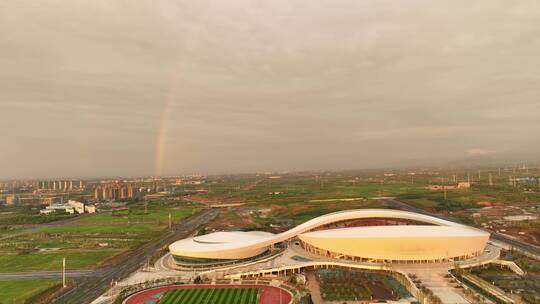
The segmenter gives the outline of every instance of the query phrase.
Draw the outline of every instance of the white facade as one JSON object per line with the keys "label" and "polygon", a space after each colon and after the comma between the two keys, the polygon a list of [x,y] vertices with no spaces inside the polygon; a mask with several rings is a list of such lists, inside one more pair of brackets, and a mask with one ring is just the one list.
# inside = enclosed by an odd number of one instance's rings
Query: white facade
{"label": "white facade", "polygon": [[406,226],[384,226],[362,227],[317,231],[299,235],[300,239],[305,243],[305,247],[321,255],[335,256],[359,257],[365,259],[396,261],[448,260],[449,259],[470,257],[482,252],[489,237],[487,233],[478,233],[478,230],[466,229],[459,227],[408,225]]}
{"label": "white facade", "polygon": [[[381,260],[404,261],[446,260],[474,256],[483,251],[489,237],[489,233],[467,226],[434,217],[404,211],[383,209],[365,209],[336,212],[318,217],[304,223],[288,231],[275,235],[263,232],[218,232],[177,241],[169,246],[172,255],[178,257],[219,260],[243,259],[255,256],[267,250],[272,245],[290,239],[298,237],[304,244],[306,250],[333,257],[346,256],[355,258]],[[429,224],[427,225],[406,225],[355,227],[312,231],[316,228],[338,222],[363,218],[381,218],[409,220]]]}
{"label": "white facade", "polygon": [[85,205],[84,207],[84,211],[88,213],[96,213],[96,206],[94,205]]}
{"label": "white facade", "polygon": [[81,202],[72,200],[68,200],[68,205],[72,206],[75,211],[80,214],[84,213],[84,204]]}

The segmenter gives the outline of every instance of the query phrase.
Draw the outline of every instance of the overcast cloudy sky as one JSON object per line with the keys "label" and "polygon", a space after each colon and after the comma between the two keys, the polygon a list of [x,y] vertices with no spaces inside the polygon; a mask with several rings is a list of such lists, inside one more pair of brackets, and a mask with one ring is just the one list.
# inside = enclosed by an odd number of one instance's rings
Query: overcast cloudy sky
{"label": "overcast cloudy sky", "polygon": [[540,150],[540,0],[450,0],[446,1],[346,0],[333,1],[303,0],[233,1],[181,0],[19,0],[0,1],[0,177],[93,176],[151,174],[248,172],[278,170],[366,168],[452,162],[470,158],[492,158],[496,159],[533,158]]}

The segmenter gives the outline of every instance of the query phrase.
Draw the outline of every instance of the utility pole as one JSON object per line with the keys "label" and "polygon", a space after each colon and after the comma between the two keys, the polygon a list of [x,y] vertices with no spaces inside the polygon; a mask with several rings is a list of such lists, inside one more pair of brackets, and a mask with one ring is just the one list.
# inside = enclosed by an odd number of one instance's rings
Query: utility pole
{"label": "utility pole", "polygon": [[443,185],[444,195],[444,199],[446,202],[447,198],[447,190],[445,185]]}
{"label": "utility pole", "polygon": [[66,261],[65,257],[63,257],[62,264],[62,282],[63,288],[64,288],[68,287],[66,285],[66,278],[65,273]]}
{"label": "utility pole", "polygon": [[489,185],[492,186],[493,186],[492,178],[492,174],[490,172],[489,177]]}
{"label": "utility pole", "polygon": [[109,296],[112,300],[113,293],[114,279],[111,279],[110,287],[109,292]]}

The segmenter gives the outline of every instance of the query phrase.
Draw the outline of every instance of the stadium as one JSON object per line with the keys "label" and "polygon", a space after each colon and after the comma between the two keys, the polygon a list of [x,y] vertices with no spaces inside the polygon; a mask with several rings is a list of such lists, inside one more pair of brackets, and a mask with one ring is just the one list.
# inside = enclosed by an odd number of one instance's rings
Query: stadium
{"label": "stadium", "polygon": [[214,265],[218,266],[252,260],[270,254],[277,245],[282,247],[292,241],[300,244],[306,252],[324,257],[352,260],[362,262],[415,263],[430,263],[456,261],[470,258],[480,255],[483,251],[491,234],[475,228],[426,215],[398,210],[382,209],[363,209],[336,212],[317,217],[279,234],[258,231],[244,232],[239,231],[225,232],[218,232],[187,238],[173,243],[168,247],[176,264],[181,266]]}

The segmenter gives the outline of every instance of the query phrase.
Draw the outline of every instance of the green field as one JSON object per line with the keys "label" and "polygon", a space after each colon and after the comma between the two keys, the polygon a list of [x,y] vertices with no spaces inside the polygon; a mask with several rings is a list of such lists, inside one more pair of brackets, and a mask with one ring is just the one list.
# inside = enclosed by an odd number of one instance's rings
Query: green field
{"label": "green field", "polygon": [[[249,203],[269,203],[283,205],[320,199],[345,198],[384,196],[394,196],[404,199],[419,200],[420,205],[427,205],[433,207],[443,200],[443,191],[428,190],[427,185],[457,185],[453,181],[454,175],[457,181],[467,181],[469,175],[474,184],[473,188],[464,190],[448,191],[448,200],[455,204],[450,208],[473,208],[475,201],[490,200],[512,202],[540,199],[540,192],[523,191],[529,188],[538,189],[538,185],[513,187],[508,185],[508,176],[540,176],[540,171],[535,170],[528,173],[521,172],[515,173],[503,170],[500,177],[495,169],[486,169],[482,171],[480,181],[476,175],[476,170],[466,171],[416,172],[413,178],[405,172],[398,172],[391,176],[384,176],[379,172],[349,172],[296,175],[284,175],[279,179],[269,179],[265,176],[236,176],[224,178],[218,178],[212,186],[212,191],[201,195],[208,198],[235,199]],[[488,174],[492,175],[492,185],[488,185]],[[279,192],[279,195],[268,195],[273,192]]]}
{"label": "green field", "polygon": [[129,224],[119,225],[107,224],[95,225],[97,224],[89,225],[83,225],[78,223],[74,223],[74,225],[70,225],[53,227],[46,228],[40,231],[40,234],[62,234],[66,235],[71,234],[111,234],[111,233],[127,235],[132,234],[136,234],[144,232],[156,232],[161,230],[164,228],[159,226],[150,224]]}
{"label": "green field", "polygon": [[[0,241],[0,272],[59,269],[63,256],[67,261],[68,269],[88,268],[98,265],[119,254],[133,249],[166,233],[168,229],[169,213],[174,224],[186,217],[200,211],[200,209],[182,202],[152,201],[145,207],[143,202],[130,204],[126,210],[86,215],[61,225],[30,228],[3,229],[3,237]],[[15,216],[12,212],[8,216]]]}
{"label": "green field", "polygon": [[38,294],[61,283],[59,280],[47,279],[42,280],[12,280],[6,281],[0,280],[0,304],[24,303],[25,301],[33,296]]}
{"label": "green field", "polygon": [[66,257],[66,267],[69,269],[76,269],[87,268],[95,265],[101,261],[113,256],[119,252],[105,249],[101,251],[76,252],[57,252],[4,255],[0,256],[0,271],[5,272],[27,271],[36,270],[60,270],[62,266],[62,259]]}
{"label": "green field", "polygon": [[259,294],[260,290],[257,288],[182,288],[180,289],[175,289],[167,291],[163,298],[158,302],[161,304],[180,304],[185,303],[196,304],[200,303],[225,304],[234,304],[238,303],[245,304],[255,304],[259,303]]}
{"label": "green field", "polygon": [[76,222],[80,224],[101,224],[124,223],[159,223],[168,224],[169,212],[173,221],[177,220],[195,213],[200,210],[197,208],[193,208],[177,207],[160,209],[152,203],[149,203],[148,212],[145,212],[144,207],[140,205],[135,207],[133,207],[128,210],[115,211],[110,213],[100,213],[90,217],[82,218]]}
{"label": "green field", "polygon": [[56,214],[48,216],[43,216],[39,214],[39,207],[30,205],[15,205],[11,206],[0,206],[0,231],[2,227],[14,225],[32,224],[36,224],[47,223],[62,220],[70,219],[75,217],[75,215],[63,214]]}
{"label": "green field", "polygon": [[[482,169],[480,176],[477,169],[467,171],[463,169],[434,171],[416,171],[414,176],[405,171],[397,171],[392,174],[384,174],[380,171],[297,173],[284,174],[277,178],[272,179],[267,175],[246,175],[209,177],[206,182],[212,185],[209,192],[193,195],[203,200],[214,202],[240,202],[246,204],[232,212],[222,212],[219,217],[223,223],[234,225],[236,229],[250,229],[267,230],[269,226],[278,227],[274,232],[280,232],[312,218],[328,213],[346,209],[385,208],[392,207],[371,198],[389,196],[431,212],[447,214],[451,212],[454,220],[470,225],[474,224],[468,212],[474,208],[483,207],[478,202],[493,202],[516,205],[525,205],[540,201],[540,190],[538,184],[510,186],[508,181],[511,176],[540,176],[540,170],[535,169],[528,172],[503,168],[499,176],[498,168]],[[474,183],[471,189],[448,189],[445,195],[443,190],[430,190],[428,185],[451,185],[456,186],[458,182],[466,181],[470,178]],[[260,209],[250,214],[240,214],[238,210],[251,210]],[[210,229],[219,229],[219,225]],[[490,175],[492,184],[488,183]]]}

